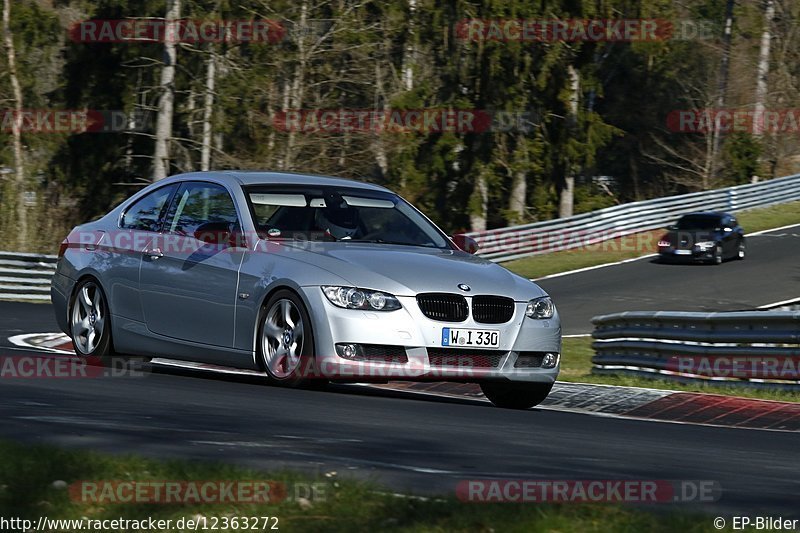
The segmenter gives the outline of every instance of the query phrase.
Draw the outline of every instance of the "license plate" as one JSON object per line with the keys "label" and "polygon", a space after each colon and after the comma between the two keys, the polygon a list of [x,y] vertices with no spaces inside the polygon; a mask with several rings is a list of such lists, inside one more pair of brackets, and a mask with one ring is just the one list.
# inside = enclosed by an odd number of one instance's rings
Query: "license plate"
{"label": "license plate", "polygon": [[689,250],[675,250],[674,253],[676,255],[691,255],[693,251]]}
{"label": "license plate", "polygon": [[499,347],[499,331],[493,330],[468,329],[452,328],[446,327],[442,329],[442,346],[463,346],[486,347],[490,348],[495,347]]}

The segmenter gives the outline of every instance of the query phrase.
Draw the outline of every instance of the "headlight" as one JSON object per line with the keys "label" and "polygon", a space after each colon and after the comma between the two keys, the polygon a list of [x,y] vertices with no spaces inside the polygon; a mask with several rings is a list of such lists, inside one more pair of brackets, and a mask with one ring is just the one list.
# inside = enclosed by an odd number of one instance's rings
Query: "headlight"
{"label": "headlight", "polygon": [[716,247],[716,242],[712,241],[702,241],[704,242],[699,242],[694,245],[700,250],[703,251]]}
{"label": "headlight", "polygon": [[330,302],[339,307],[351,309],[356,309],[380,311],[389,311],[400,309],[401,305],[395,296],[384,292],[352,287],[330,286],[323,286],[322,289],[325,295]]}
{"label": "headlight", "polygon": [[555,307],[550,297],[545,296],[531,300],[528,302],[526,310],[526,316],[535,319],[547,319],[552,318],[555,310]]}

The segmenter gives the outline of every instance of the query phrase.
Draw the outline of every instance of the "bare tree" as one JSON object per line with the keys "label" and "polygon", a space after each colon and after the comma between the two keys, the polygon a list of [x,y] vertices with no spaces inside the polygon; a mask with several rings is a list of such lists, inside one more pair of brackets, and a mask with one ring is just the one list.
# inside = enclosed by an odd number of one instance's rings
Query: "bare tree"
{"label": "bare tree", "polygon": [[414,67],[416,60],[416,39],[415,22],[417,7],[417,0],[409,0],[409,15],[407,29],[407,39],[403,57],[403,82],[405,90],[409,91],[413,89],[414,85]]}
{"label": "bare tree", "polygon": [[160,86],[161,94],[159,100],[157,121],[155,137],[155,145],[152,180],[156,181],[165,178],[169,172],[169,145],[172,135],[172,126],[175,91],[174,81],[177,56],[177,42],[181,4],[181,0],[167,0],[165,41],[164,48],[164,64],[162,68]]}
{"label": "bare tree", "polygon": [[13,93],[15,114],[12,123],[12,139],[15,171],[16,207],[15,212],[17,237],[18,245],[26,246],[27,241],[27,217],[24,194],[26,182],[25,178],[24,157],[21,136],[22,123],[23,97],[17,71],[15,49],[10,25],[11,5],[11,0],[5,0],[3,5],[2,20],[3,34],[6,51],[9,75]]}
{"label": "bare tree", "polygon": [[[290,107],[294,110],[301,109],[304,99],[304,93],[306,88],[305,79],[307,65],[310,60],[311,49],[309,51],[307,32],[308,34],[308,1],[302,1],[299,25],[299,36],[296,41],[298,52],[298,59],[294,71],[289,96]],[[297,132],[291,129],[288,134],[285,153],[283,159],[285,168],[291,170],[294,164],[296,137],[297,139]]]}
{"label": "bare tree", "polygon": [[216,73],[216,59],[213,46],[212,45],[207,62],[205,93],[203,113],[202,138],[201,159],[201,170],[204,171],[210,170],[212,134],[212,121]]}
{"label": "bare tree", "polygon": [[763,135],[763,118],[768,87],[767,82],[769,67],[770,51],[772,35],[772,21],[775,15],[775,11],[774,0],[766,0],[763,25],[763,29],[761,38],[759,58],[757,69],[757,81],[755,104],[755,118],[754,133],[757,135]]}
{"label": "bare tree", "polygon": [[[718,85],[716,106],[719,110],[723,109],[725,105],[728,88],[728,82],[730,66],[731,44],[733,21],[734,0],[726,0],[726,7],[725,22],[723,34],[723,44]],[[711,162],[710,175],[716,176],[719,166],[721,137],[722,133],[718,119],[716,125],[713,131],[712,140]]]}
{"label": "bare tree", "polygon": [[508,222],[512,224],[518,224],[524,222],[527,193],[527,184],[528,156],[525,144],[524,136],[520,134],[517,141],[518,144],[514,154],[514,161],[511,169],[512,181],[508,206]]}
{"label": "bare tree", "polygon": [[655,134],[651,134],[652,148],[643,148],[642,153],[645,158],[664,169],[664,174],[669,181],[695,191],[708,190],[720,185],[725,181],[714,173],[714,149],[715,141],[718,137],[719,120],[715,113],[709,113],[705,111],[713,108],[718,96],[710,86],[701,79],[694,82],[683,79],[680,83],[684,97],[690,104],[690,108],[697,111],[697,132],[675,132],[665,138]]}
{"label": "bare tree", "polygon": [[470,204],[470,221],[471,231],[485,231],[487,227],[488,199],[488,178],[491,171],[491,166],[485,166],[481,165],[477,170],[473,190],[473,195]]}
{"label": "bare tree", "polygon": [[[573,215],[574,201],[574,194],[575,176],[573,175],[574,169],[574,162],[568,162],[567,174],[564,178],[564,182],[560,191],[559,204],[559,218],[569,217]],[[571,130],[575,131],[577,124],[580,93],[580,73],[573,65],[569,65],[567,69],[570,86],[569,115],[568,119]]]}

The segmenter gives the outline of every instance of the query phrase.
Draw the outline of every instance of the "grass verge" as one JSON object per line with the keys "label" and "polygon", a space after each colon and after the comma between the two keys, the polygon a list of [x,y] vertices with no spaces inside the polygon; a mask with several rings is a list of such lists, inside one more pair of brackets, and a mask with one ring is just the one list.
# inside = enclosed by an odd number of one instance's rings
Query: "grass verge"
{"label": "grass verge", "polygon": [[562,381],[603,384],[621,386],[653,388],[690,392],[697,392],[758,399],[791,402],[800,402],[800,392],[731,386],[714,386],[701,383],[695,384],[683,384],[662,379],[653,379],[631,376],[621,376],[595,375],[591,373],[592,364],[591,359],[594,354],[592,347],[592,337],[579,337],[577,338],[564,338],[562,342],[562,350],[561,371],[558,379]]}
{"label": "grass verge", "polygon": [[[170,519],[175,524],[182,518],[205,519],[210,523],[217,517],[218,531],[238,531],[234,526],[221,527],[223,517],[277,517],[279,531],[394,531],[465,532],[486,531],[533,532],[556,531],[612,532],[645,531],[709,531],[712,517],[676,512],[674,507],[654,511],[604,504],[541,505],[537,504],[474,504],[461,502],[451,497],[439,499],[416,499],[380,493],[370,484],[328,477],[311,478],[283,472],[266,475],[260,472],[225,465],[183,461],[159,461],[130,456],[117,457],[82,451],[74,451],[42,446],[32,446],[0,441],[0,517],[38,520],[41,515],[51,519],[127,520]],[[153,503],[103,504],[73,501],[64,485],[89,480],[179,480],[196,481],[219,480],[261,480],[266,479],[292,484],[322,483],[326,485],[325,497],[302,502],[288,499],[280,503],[254,504],[157,504]],[[179,531],[174,525],[158,531]],[[271,521],[268,528],[252,528],[260,531],[273,529]],[[59,531],[71,531],[79,529],[74,526]]]}
{"label": "grass verge", "polygon": [[[503,266],[516,273],[525,277],[535,279],[551,274],[615,262],[655,253],[657,241],[666,231],[660,229],[652,231],[643,232],[605,241],[582,248],[544,254],[502,263]],[[800,223],[800,201],[740,212],[736,215],[741,225],[748,233]]]}

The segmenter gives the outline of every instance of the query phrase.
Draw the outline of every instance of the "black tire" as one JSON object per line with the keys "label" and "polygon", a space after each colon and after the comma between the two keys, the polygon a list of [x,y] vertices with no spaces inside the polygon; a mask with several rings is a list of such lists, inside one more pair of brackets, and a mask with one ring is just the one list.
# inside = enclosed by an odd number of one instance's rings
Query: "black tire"
{"label": "black tire", "polygon": [[[314,352],[314,337],[310,317],[303,302],[296,293],[285,288],[274,293],[266,302],[259,313],[257,342],[258,360],[261,367],[267,375],[268,380],[271,384],[299,388],[324,388],[327,384],[327,380],[323,379],[316,370]],[[264,331],[268,316],[271,310],[282,301],[287,300],[292,304],[302,322],[303,330],[302,346],[299,351],[299,363],[285,375],[280,375],[271,369],[268,342],[265,338]]]}
{"label": "black tire", "polygon": [[[68,316],[68,324],[70,328],[70,336],[76,355],[91,364],[101,366],[110,366],[114,353],[111,335],[111,318],[107,298],[99,282],[92,278],[86,278],[77,284],[71,295]],[[98,317],[102,317],[102,325],[98,338],[93,343],[89,341],[87,332],[85,341],[77,323],[84,315],[92,324],[92,330],[98,322]],[[87,316],[88,307],[77,300],[84,295],[88,293],[90,301],[96,302]]]}
{"label": "black tire", "polygon": [[512,409],[528,409],[539,404],[546,399],[554,384],[534,383],[487,382],[482,382],[480,386],[484,394],[496,407]]}
{"label": "black tire", "polygon": [[737,249],[736,259],[739,260],[744,260],[746,255],[746,246],[745,239],[741,238],[739,241]]}
{"label": "black tire", "polygon": [[722,247],[719,243],[715,247],[714,251],[714,255],[712,259],[712,264],[717,265],[723,264],[722,263],[724,259]]}

